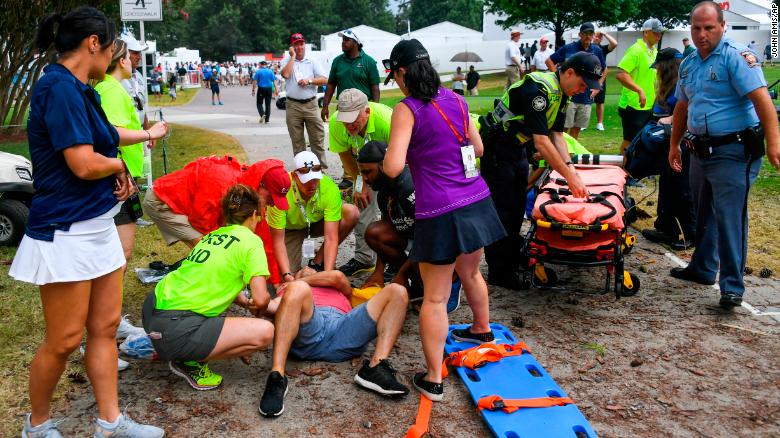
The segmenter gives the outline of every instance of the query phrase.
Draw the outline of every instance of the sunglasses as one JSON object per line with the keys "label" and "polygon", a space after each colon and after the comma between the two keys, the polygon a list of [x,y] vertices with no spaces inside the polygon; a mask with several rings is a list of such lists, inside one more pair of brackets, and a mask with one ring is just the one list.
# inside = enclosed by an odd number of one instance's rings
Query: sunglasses
{"label": "sunglasses", "polygon": [[397,62],[391,59],[384,59],[382,62],[385,69],[388,70],[393,70],[393,69],[397,68],[398,64]]}
{"label": "sunglasses", "polygon": [[296,170],[297,173],[302,174],[306,174],[312,171],[318,172],[322,170],[322,166],[320,165],[311,165],[313,166],[308,166],[297,169]]}

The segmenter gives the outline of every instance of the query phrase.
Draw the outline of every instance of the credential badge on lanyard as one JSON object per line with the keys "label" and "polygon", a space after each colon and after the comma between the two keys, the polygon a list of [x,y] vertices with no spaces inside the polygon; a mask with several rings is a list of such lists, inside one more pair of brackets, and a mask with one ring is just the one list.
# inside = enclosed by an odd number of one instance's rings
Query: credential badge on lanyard
{"label": "credential badge on lanyard", "polygon": [[[311,236],[311,222],[301,201],[298,195],[296,186],[295,188],[294,186],[293,191],[296,202],[303,216],[307,223],[307,237],[303,240],[302,247],[302,257],[309,259],[314,258],[315,254],[314,248],[315,248],[314,242]],[[314,205],[316,206],[318,200],[319,194],[319,189],[318,187],[314,201]]]}
{"label": "credential badge on lanyard", "polygon": [[468,117],[463,108],[463,105],[460,99],[456,97],[463,117],[463,126],[465,138],[458,132],[452,123],[438,105],[435,100],[430,101],[447,124],[457,139],[461,147],[461,154],[465,177],[468,179],[476,177],[479,175],[477,168],[476,156],[474,148],[470,141],[470,137],[468,129]]}

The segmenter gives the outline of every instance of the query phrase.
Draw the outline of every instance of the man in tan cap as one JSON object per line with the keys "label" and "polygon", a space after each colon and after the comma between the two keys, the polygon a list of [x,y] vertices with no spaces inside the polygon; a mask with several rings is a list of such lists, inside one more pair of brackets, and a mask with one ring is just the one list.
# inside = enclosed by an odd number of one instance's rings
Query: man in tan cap
{"label": "man in tan cap", "polygon": [[507,80],[505,89],[508,89],[511,85],[520,80],[524,71],[522,64],[522,56],[518,44],[520,39],[521,33],[518,29],[512,29],[510,32],[510,40],[507,44],[505,51],[505,61]]}
{"label": "man in tan cap", "polygon": [[357,154],[368,141],[388,142],[392,115],[392,108],[377,102],[369,102],[367,96],[359,90],[353,88],[344,90],[338,97],[337,111],[329,121],[329,147],[331,152],[338,153],[344,166],[344,176],[353,180],[353,202],[361,211],[359,221],[355,228],[356,245],[354,258],[338,268],[348,276],[373,269],[374,265],[374,254],[364,240],[365,229],[376,219],[378,212],[374,191],[364,182],[358,173]]}

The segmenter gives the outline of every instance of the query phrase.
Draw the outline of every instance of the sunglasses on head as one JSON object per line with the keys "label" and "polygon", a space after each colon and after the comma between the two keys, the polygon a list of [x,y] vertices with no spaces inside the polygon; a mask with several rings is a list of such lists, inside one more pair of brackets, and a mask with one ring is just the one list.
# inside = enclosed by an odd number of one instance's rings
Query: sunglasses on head
{"label": "sunglasses on head", "polygon": [[306,166],[295,170],[297,173],[302,174],[306,174],[312,171],[318,172],[322,170],[322,166],[320,165],[314,165],[310,166]]}
{"label": "sunglasses on head", "polygon": [[391,59],[384,59],[382,62],[385,69],[388,70],[392,70],[398,66],[397,62]]}

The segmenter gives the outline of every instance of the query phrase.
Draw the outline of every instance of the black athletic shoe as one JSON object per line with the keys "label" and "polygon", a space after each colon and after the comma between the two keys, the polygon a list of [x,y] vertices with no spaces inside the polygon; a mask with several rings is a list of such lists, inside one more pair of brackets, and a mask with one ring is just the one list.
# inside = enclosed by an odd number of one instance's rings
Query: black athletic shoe
{"label": "black athletic shoe", "polygon": [[339,190],[346,190],[352,188],[353,184],[353,182],[347,179],[343,179],[338,185]]}
{"label": "black athletic shoe", "polygon": [[422,394],[432,401],[443,401],[443,383],[433,383],[423,379],[427,374],[424,372],[419,372],[413,376],[413,386]]}
{"label": "black athletic shoe", "polygon": [[715,284],[715,280],[710,280],[703,277],[699,274],[692,271],[687,268],[681,268],[671,268],[670,275],[675,278],[683,280],[690,281],[705,285],[711,285]]}
{"label": "black athletic shoe", "polygon": [[693,240],[687,240],[682,238],[670,243],[669,245],[672,249],[676,251],[680,251],[694,248],[695,244]]}
{"label": "black athletic shoe", "polygon": [[265,389],[261,399],[259,411],[263,416],[270,417],[275,417],[281,415],[284,410],[284,398],[288,391],[288,380],[286,376],[282,376],[278,371],[272,371],[268,377]]}
{"label": "black athletic shoe", "polygon": [[494,342],[494,337],[492,332],[482,333],[472,333],[470,330],[471,326],[463,329],[456,329],[451,331],[452,338],[458,341],[463,342],[469,342],[478,344]]}
{"label": "black athletic shoe", "polygon": [[396,372],[387,359],[383,359],[374,367],[369,367],[369,360],[364,360],[361,368],[354,378],[355,382],[359,385],[365,388],[387,396],[402,396],[409,393],[409,389],[395,378]]}
{"label": "black athletic shoe", "polygon": [[719,302],[720,307],[726,310],[731,310],[735,307],[741,306],[742,302],[742,296],[735,293],[726,292],[722,294]]}
{"label": "black athletic shoe", "polygon": [[366,264],[357,261],[356,259],[352,258],[346,263],[338,268],[338,270],[345,274],[347,277],[355,275],[359,273],[372,271],[374,269],[374,265]]}
{"label": "black athletic shoe", "polygon": [[648,240],[657,243],[666,244],[670,244],[678,239],[675,237],[668,233],[654,229],[646,229],[641,232],[643,237]]}

